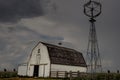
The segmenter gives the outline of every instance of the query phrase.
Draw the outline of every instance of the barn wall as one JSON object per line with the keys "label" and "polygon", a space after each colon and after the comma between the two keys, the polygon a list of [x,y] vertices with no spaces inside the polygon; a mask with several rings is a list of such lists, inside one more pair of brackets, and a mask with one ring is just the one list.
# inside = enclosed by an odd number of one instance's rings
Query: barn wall
{"label": "barn wall", "polygon": [[18,68],[18,75],[21,76],[26,76],[27,72],[27,65],[20,65]]}
{"label": "barn wall", "polygon": [[28,66],[27,72],[27,76],[28,76],[32,77],[33,75],[33,73],[34,69],[33,71],[34,67],[32,64],[32,66]]}
{"label": "barn wall", "polygon": [[51,71],[65,71],[69,72],[70,71],[77,72],[78,71],[82,72],[86,72],[87,68],[85,67],[72,66],[64,65],[51,64]]}
{"label": "barn wall", "polygon": [[[28,69],[28,76],[33,76],[34,66],[35,65],[39,65],[39,77],[48,77],[50,72],[50,59],[48,53],[47,47],[44,45],[40,43],[33,49],[32,54],[30,58]],[[38,49],[40,49],[40,57],[39,60],[40,58],[39,62],[36,58],[36,54],[38,54]]]}

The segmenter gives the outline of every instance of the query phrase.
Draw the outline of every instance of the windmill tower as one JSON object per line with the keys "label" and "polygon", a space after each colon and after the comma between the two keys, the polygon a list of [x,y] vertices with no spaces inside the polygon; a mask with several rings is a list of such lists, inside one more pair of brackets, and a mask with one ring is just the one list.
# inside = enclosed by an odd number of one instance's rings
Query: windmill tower
{"label": "windmill tower", "polygon": [[84,4],[84,14],[90,18],[89,23],[90,21],[90,27],[89,38],[87,50],[87,55],[88,63],[87,61],[88,65],[88,72],[90,72],[93,77],[93,74],[97,72],[101,72],[102,70],[101,61],[101,57],[100,56],[98,44],[96,31],[95,24],[96,20],[94,19],[97,17],[101,14],[101,7],[102,7],[100,2],[96,0],[89,0],[88,2]]}

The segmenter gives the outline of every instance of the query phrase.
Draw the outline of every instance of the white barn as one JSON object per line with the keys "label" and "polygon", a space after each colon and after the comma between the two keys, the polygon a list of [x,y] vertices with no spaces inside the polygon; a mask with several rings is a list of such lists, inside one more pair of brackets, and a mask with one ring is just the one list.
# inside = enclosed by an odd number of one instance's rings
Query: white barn
{"label": "white barn", "polygon": [[21,76],[38,77],[48,77],[50,76],[50,72],[53,71],[64,71],[68,72],[71,71],[78,72],[76,71],[82,72],[86,72],[87,68],[86,63],[83,57],[82,53],[79,52],[73,49],[71,49],[63,47],[50,44],[42,42],[39,42],[33,49],[31,53],[30,58],[27,64],[21,65],[18,67],[18,75]]}

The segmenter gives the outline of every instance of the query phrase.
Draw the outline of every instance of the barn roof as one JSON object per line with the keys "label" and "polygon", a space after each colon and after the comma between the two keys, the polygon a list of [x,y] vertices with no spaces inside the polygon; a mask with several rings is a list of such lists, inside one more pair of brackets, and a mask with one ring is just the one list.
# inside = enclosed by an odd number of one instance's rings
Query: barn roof
{"label": "barn roof", "polygon": [[79,52],[73,49],[63,47],[50,44],[41,42],[43,43],[43,44],[47,46],[50,58],[51,62],[51,64],[59,64],[64,65],[79,66],[86,67],[86,63],[81,52]]}

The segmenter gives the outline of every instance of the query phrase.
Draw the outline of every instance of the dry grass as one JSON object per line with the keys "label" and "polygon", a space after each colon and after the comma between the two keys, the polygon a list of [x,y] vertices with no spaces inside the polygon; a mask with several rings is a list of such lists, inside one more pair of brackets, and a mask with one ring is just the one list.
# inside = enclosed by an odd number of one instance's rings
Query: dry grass
{"label": "dry grass", "polygon": [[0,80],[63,80],[61,79],[46,79],[34,78],[21,78],[15,77],[17,78],[0,78]]}

